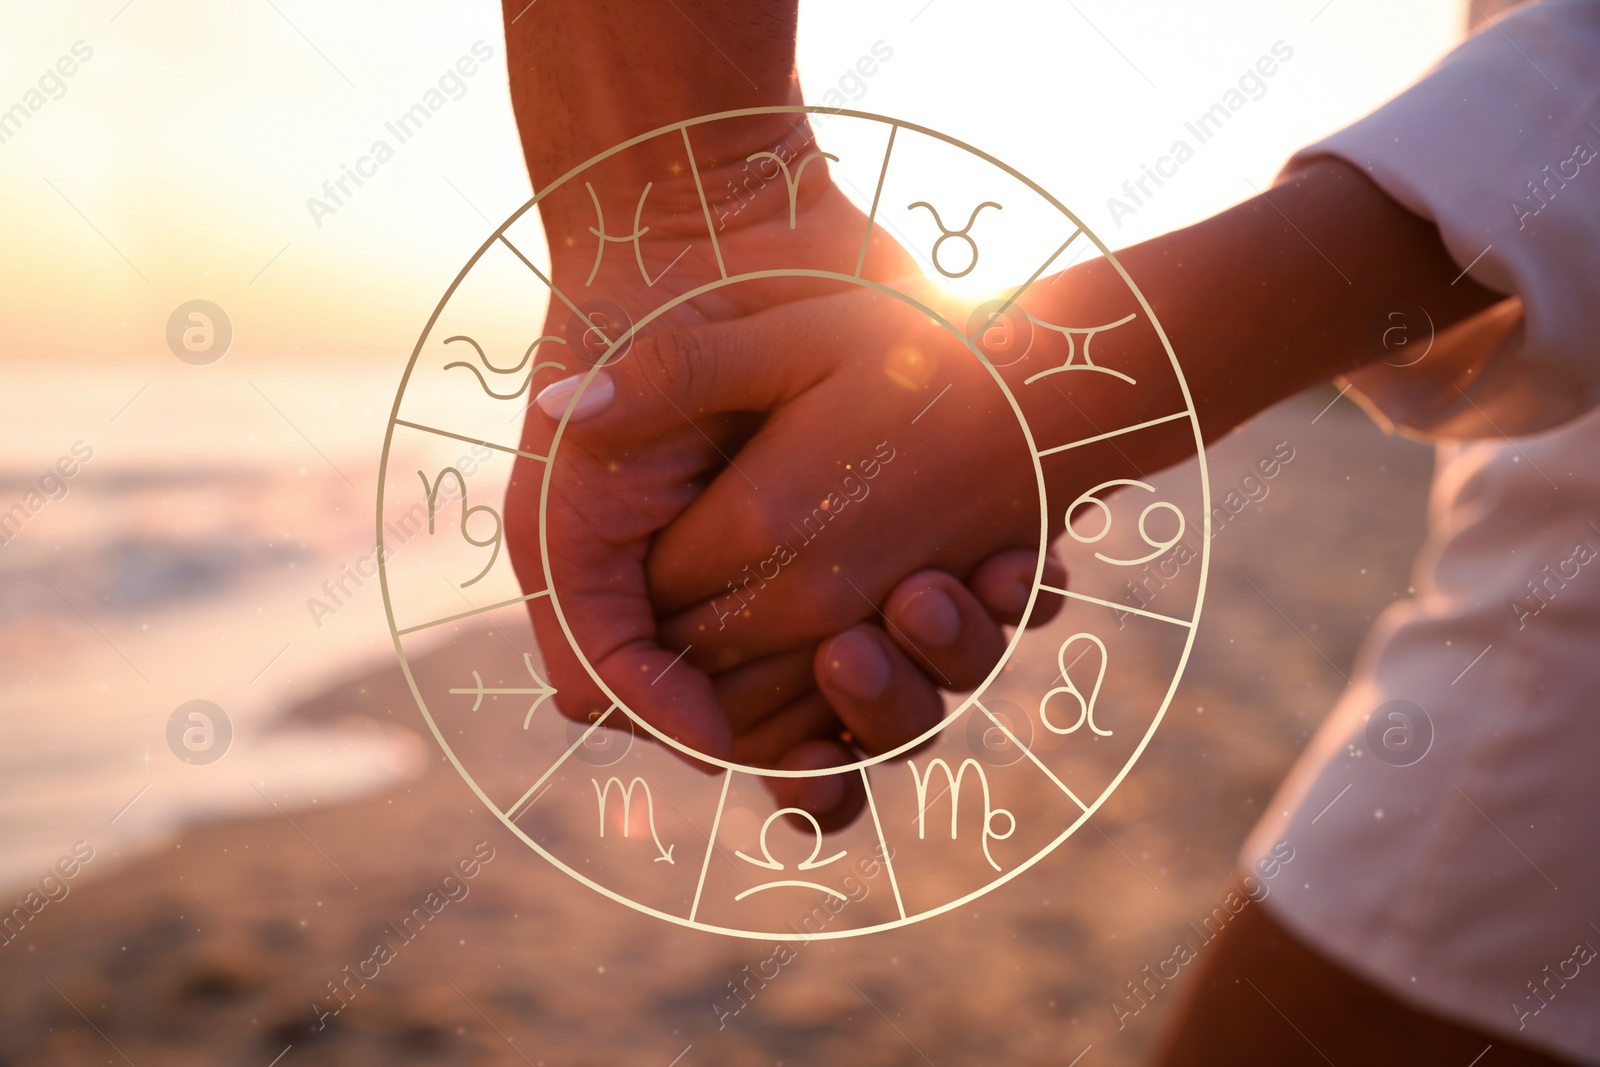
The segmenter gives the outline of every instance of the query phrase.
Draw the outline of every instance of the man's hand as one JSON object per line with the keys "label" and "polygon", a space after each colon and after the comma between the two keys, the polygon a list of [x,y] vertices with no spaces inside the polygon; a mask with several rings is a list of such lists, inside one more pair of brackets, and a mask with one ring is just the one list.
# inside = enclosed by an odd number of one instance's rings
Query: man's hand
{"label": "man's hand", "polygon": [[[557,452],[544,528],[552,575],[577,642],[620,698],[669,735],[706,754],[730,758],[736,733],[748,734],[738,757],[776,766],[793,747],[839,730],[826,703],[815,699],[807,730],[797,730],[794,716],[758,731],[768,713],[813,691],[810,647],[767,665],[764,676],[729,679],[719,692],[690,665],[671,670],[683,647],[659,644],[642,565],[653,534],[681,512],[737,449],[756,423],[748,416],[732,413],[701,420],[679,415],[622,461],[564,441]],[[798,264],[847,274],[854,271],[866,234],[866,219],[830,182],[825,160],[813,157],[796,192],[792,224],[788,189],[780,176],[730,205],[718,200],[714,244],[685,158],[666,157],[636,225],[650,229],[637,243],[602,242],[588,227],[612,233],[633,231],[633,213],[620,207],[636,174],[617,166],[556,190],[540,205],[553,253],[552,286],[581,310],[606,309],[588,321],[554,298],[543,332],[566,342],[547,344],[539,356],[566,367],[542,372],[534,387],[537,391],[597,360],[631,323],[642,321],[654,309],[721,277],[720,260],[732,272]],[[791,277],[755,281],[709,291],[677,304],[639,331],[642,337],[723,320],[838,287],[812,279]],[[565,714],[590,719],[611,704],[570,652],[552,608],[538,601],[531,610]],[[515,475],[506,513],[513,559],[528,589],[545,584],[537,530],[542,466],[525,461]],[[911,262],[893,242],[878,237],[866,245],[863,274],[883,278],[908,271]],[[694,161],[706,174],[775,174],[747,164],[743,145],[726,159],[709,152]],[[763,148],[793,161],[816,151],[803,122],[791,127],[784,125],[788,140]],[[549,455],[556,422],[535,416],[525,426],[523,450]],[[561,387],[543,393],[542,403],[565,407]],[[608,366],[625,367],[637,357],[621,348]],[[734,723],[720,712],[718,700],[739,710]],[[728,132],[713,143],[728,151]]]}

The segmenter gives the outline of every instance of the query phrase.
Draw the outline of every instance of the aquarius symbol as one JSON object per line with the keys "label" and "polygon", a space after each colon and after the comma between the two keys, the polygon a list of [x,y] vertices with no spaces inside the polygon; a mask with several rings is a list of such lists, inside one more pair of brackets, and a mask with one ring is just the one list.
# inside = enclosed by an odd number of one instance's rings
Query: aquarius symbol
{"label": "aquarius symbol", "polygon": [[[1096,635],[1081,631],[1065,639],[1058,652],[1058,665],[1064,684],[1048,691],[1040,701],[1039,709],[1040,717],[1046,728],[1059,735],[1073,734],[1087,722],[1091,731],[1098,736],[1110,736],[1113,731],[1100,729],[1093,719],[1096,704],[1107,667],[1107,652],[1104,644]],[[1069,676],[1070,667],[1087,652],[1087,648],[1074,659],[1072,664],[1067,663],[1067,654],[1070,647],[1081,640],[1088,642],[1098,649],[1100,656],[1097,676],[1087,700]],[[1075,700],[1080,710],[1079,718],[1069,727],[1058,727],[1051,719],[1048,712],[1050,702],[1057,694],[1064,694]]]}
{"label": "aquarius symbol", "polygon": [[[928,805],[927,791],[936,769],[943,771],[951,801],[951,840],[956,840],[958,836],[960,791],[965,774],[970,770],[975,771],[983,791],[982,848],[986,859],[996,871],[1003,870],[993,859],[989,849],[990,840],[1005,840],[1014,834],[1018,822],[1008,809],[992,807],[989,785],[984,767],[972,758],[964,759],[954,773],[943,758],[935,758],[927,764],[926,778],[920,773],[914,763],[908,760],[907,764],[913,776],[918,800],[918,812],[917,819],[919,839],[924,839],[925,819]],[[992,827],[993,818],[1004,815],[1009,823],[1008,830],[1003,834],[995,832]]]}
{"label": "aquarius symbol", "polygon": [[[598,238],[595,262],[586,283],[586,287],[592,284],[600,268],[607,242],[633,243],[636,262],[641,275],[647,286],[653,287],[667,271],[665,270],[653,280],[648,276],[643,259],[640,239],[650,231],[650,226],[640,226],[643,208],[654,182],[646,182],[637,204],[634,219],[634,229],[631,234],[618,236],[606,233],[602,207],[591,183],[585,182],[597,216],[597,225],[587,229]],[[675,259],[668,269],[678,261]],[[686,253],[692,245],[685,248]]]}
{"label": "aquarius symbol", "polygon": [[675,846],[663,846],[655,825],[653,794],[647,781],[637,775],[625,786],[618,776],[610,776],[602,789],[598,779],[591,779],[597,798],[599,813],[599,837],[605,837],[606,807],[613,786],[617,787],[622,797],[623,837],[630,837],[631,822],[630,813],[634,789],[642,787],[647,807],[648,819],[651,835],[660,854],[654,858],[654,862],[665,862],[670,865],[676,865],[672,854]]}
{"label": "aquarius symbol", "polygon": [[[1066,337],[1069,348],[1066,361],[1060,366],[1043,371],[1026,378],[1024,384],[1029,384],[1054,374],[1076,370],[1091,371],[1111,375],[1131,384],[1137,384],[1134,378],[1111,368],[1100,366],[1094,363],[1090,354],[1090,345],[1094,337],[1100,332],[1118,327],[1136,318],[1136,313],[1131,313],[1117,321],[1089,328],[1064,327],[1042,321],[1025,312],[1032,323],[1061,333]],[[1083,337],[1082,362],[1074,362],[1078,356],[1075,337]]]}
{"label": "aquarius symbol", "polygon": [[475,687],[471,689],[461,688],[449,689],[450,693],[456,695],[475,695],[475,701],[471,709],[474,713],[479,710],[484,695],[534,695],[536,698],[530,706],[524,720],[523,730],[528,729],[533,714],[543,702],[555,694],[557,690],[542,678],[532,664],[529,652],[523,652],[523,660],[526,668],[536,684],[536,688],[504,688],[492,689],[486,688],[477,670],[472,671]]}
{"label": "aquarius symbol", "polygon": [[[446,467],[431,484],[421,470],[417,472],[424,486],[428,508],[428,529],[430,534],[435,533],[435,518],[438,495],[444,479],[447,475],[453,475],[460,490],[462,506],[460,528],[462,536],[468,543],[478,547],[495,546],[490,559],[481,571],[471,579],[461,584],[461,588],[473,585],[487,574],[497,558],[503,538],[503,524],[499,513],[489,505],[467,506],[467,489],[465,479],[456,467]],[[492,536],[481,540],[474,538],[467,529],[469,519],[475,512],[487,512],[494,520],[495,530]]]}
{"label": "aquarius symbol", "polygon": [[[760,851],[765,859],[758,859],[740,851],[735,852],[737,857],[764,869],[782,872],[786,865],[773,857],[767,839],[768,832],[774,821],[785,815],[798,815],[809,823],[814,836],[814,843],[810,856],[796,865],[798,871],[812,870],[835,862],[847,855],[848,850],[842,850],[826,859],[818,859],[822,846],[822,831],[816,818],[810,813],[798,808],[784,808],[773,812],[763,823],[760,834]],[[845,895],[827,886],[802,880],[779,880],[755,886],[736,895],[734,899],[738,901],[763,890],[786,887],[815,889],[843,900]]]}
{"label": "aquarius symbol", "polygon": [[[923,201],[909,204],[908,210],[918,207],[927,208],[933,216],[935,223],[942,232],[940,237],[936,240],[931,251],[931,257],[936,268],[947,277],[954,279],[964,277],[974,269],[978,261],[979,251],[977,244],[970,236],[969,232],[979,212],[986,207],[992,207],[1003,211],[1002,205],[991,201],[982,202],[974,208],[965,227],[959,230],[951,230],[944,226],[937,211],[930,203]],[[940,248],[945,241],[952,238],[965,241],[971,252],[971,261],[965,269],[953,273],[945,269],[940,262],[939,256]]]}
{"label": "aquarius symbol", "polygon": [[[445,344],[464,340],[471,345],[485,368],[495,375],[511,375],[520,372],[528,363],[536,347],[542,342],[567,343],[565,339],[554,335],[542,336],[534,340],[519,363],[510,367],[499,367],[492,363],[475,340],[465,335],[458,335],[445,339]],[[518,398],[528,389],[532,376],[545,367],[565,370],[565,365],[554,362],[541,362],[530,368],[520,387],[515,392],[503,394],[495,392],[478,368],[465,361],[457,361],[445,365],[445,371],[458,367],[465,368],[476,376],[485,393],[496,400],[508,400]]]}
{"label": "aquarius symbol", "polygon": [[790,202],[790,212],[789,223],[791,230],[796,230],[797,188],[806,167],[815,158],[821,157],[836,162],[840,161],[838,157],[830,153],[815,150],[801,159],[792,177],[785,162],[776,152],[764,151],[747,156],[747,163],[762,158],[770,158],[777,162],[785,180]]}

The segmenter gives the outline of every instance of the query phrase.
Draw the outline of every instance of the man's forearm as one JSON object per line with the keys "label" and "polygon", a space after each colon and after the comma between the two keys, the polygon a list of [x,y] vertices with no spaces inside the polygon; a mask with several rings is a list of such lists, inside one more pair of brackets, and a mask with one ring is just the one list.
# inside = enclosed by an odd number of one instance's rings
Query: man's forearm
{"label": "man's forearm", "polygon": [[[526,0],[504,0],[511,93],[526,161],[536,191],[591,156],[640,133],[708,113],[750,107],[799,103],[799,89],[793,73],[797,0],[588,0],[527,5]],[[781,136],[789,123],[775,119],[773,140]]]}

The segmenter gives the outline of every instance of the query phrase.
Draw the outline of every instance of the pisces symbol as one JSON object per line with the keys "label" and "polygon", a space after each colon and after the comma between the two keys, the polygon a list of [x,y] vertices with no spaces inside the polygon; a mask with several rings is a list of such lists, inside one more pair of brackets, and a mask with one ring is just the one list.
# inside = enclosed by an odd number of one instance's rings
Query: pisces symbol
{"label": "pisces symbol", "polygon": [[693,245],[688,245],[655,279],[651,279],[646,269],[640,241],[652,229],[647,225],[641,225],[642,215],[648,195],[653,187],[653,182],[646,183],[637,202],[634,218],[634,228],[632,233],[624,235],[614,235],[607,232],[601,202],[591,183],[585,182],[596,216],[596,225],[586,229],[597,238],[596,257],[585,286],[592,286],[601,266],[607,243],[629,243],[633,245],[637,267],[646,285],[652,287],[659,282],[664,275]]}

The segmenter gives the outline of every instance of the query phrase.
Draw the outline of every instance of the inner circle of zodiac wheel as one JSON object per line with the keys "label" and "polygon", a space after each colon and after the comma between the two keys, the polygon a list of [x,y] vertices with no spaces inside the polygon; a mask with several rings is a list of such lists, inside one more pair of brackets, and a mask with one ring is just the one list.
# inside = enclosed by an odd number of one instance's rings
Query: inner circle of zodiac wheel
{"label": "inner circle of zodiac wheel", "polygon": [[[380,580],[395,646],[420,710],[447,757],[484,803],[527,845],[579,882],[649,915],[708,932],[784,940],[834,938],[885,930],[955,909],[1038,863],[1088,820],[1129,772],[1164,716],[1192,647],[1205,587],[1210,527],[1204,458],[1151,479],[1129,461],[1141,435],[1201,434],[1180,367],[1143,296],[1103,244],[1051,194],[986,154],[918,125],[859,112],[796,106],[721,113],[662,128],[616,146],[569,172],[516,211],[470,258],[432,314],[408,363],[387,428],[377,500]],[[671,327],[681,305],[794,279],[806,294],[861,285],[910,304],[964,342],[1034,467],[1040,551],[1060,531],[1071,581],[1057,588],[1036,569],[1025,618],[1050,622],[1016,629],[999,664],[974,691],[947,698],[944,720],[916,741],[821,771],[776,770],[698,754],[619,700],[572,637],[544,541],[551,472],[564,462],[561,439],[596,370],[626,359],[636,332]],[[881,426],[882,444],[869,456],[846,456],[818,482],[819,501],[867,509],[873,482],[916,474],[919,426]],[[799,808],[773,808],[763,780],[841,773],[859,776],[868,801],[862,818],[830,835]],[[1086,374],[1134,394],[1157,416],[1120,424],[1083,413],[1094,432],[1059,441],[1026,417],[1046,404],[1073,404],[1069,382]],[[1052,322],[1037,298],[1053,271],[1098,251],[1124,283],[1123,300],[1080,321]],[[861,252],[819,259],[810,216],[794,214],[804,182],[826,180],[818,157],[877,184],[829,245]],[[562,717],[528,611],[553,612],[575,657],[611,704],[582,722]],[[920,302],[917,287],[870,277],[868,247],[898,240],[935,280],[998,295],[957,323]],[[808,134],[711,174],[717,125],[775,116],[808,117],[830,146],[824,153]],[[513,574],[502,507],[512,468],[540,481],[540,574]],[[594,268],[560,277],[539,258],[547,240],[534,207],[551,195],[592,208],[593,221],[564,235]],[[729,606],[747,604],[832,521],[826,505],[789,523],[795,536],[728,582]],[[586,373],[544,454],[528,451],[520,429],[533,395],[555,375]],[[787,205],[789,226],[750,260],[728,236],[729,219],[760,195]],[[1137,379],[1095,350],[1095,340],[1120,332],[1160,346],[1168,364]],[[911,353],[886,361],[884,384],[955,404]],[[1066,463],[1104,475],[1074,499],[1054,499],[1046,487],[1051,468]],[[692,190],[699,233],[685,233],[683,189]],[[625,274],[631,306],[619,306],[614,279]],[[1031,355],[1026,380],[1000,371]],[[552,335],[547,324],[566,315],[574,326]]]}

